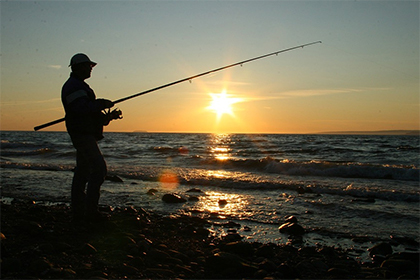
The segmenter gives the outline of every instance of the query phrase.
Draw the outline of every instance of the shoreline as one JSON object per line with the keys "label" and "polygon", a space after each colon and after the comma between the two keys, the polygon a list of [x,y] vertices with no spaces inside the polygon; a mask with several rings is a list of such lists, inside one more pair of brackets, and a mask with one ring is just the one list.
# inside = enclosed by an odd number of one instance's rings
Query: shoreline
{"label": "shoreline", "polygon": [[209,226],[212,222],[205,219],[183,215],[173,215],[165,216],[139,208],[130,207],[113,209],[106,207],[101,210],[111,215],[109,221],[94,224],[71,222],[71,212],[69,207],[63,204],[49,205],[34,204],[31,200],[14,199],[10,204],[1,203],[2,261],[2,278],[21,279],[37,278],[48,279],[117,279],[121,278],[138,279],[166,279],[170,278],[191,279],[229,279],[236,278],[259,279],[339,279],[375,279],[392,278],[419,279],[419,253],[406,252],[393,254],[389,247],[376,249],[375,256],[371,262],[359,262],[339,248],[324,246],[306,246],[251,242],[245,241],[233,228],[227,230],[228,234],[220,237],[211,236]]}

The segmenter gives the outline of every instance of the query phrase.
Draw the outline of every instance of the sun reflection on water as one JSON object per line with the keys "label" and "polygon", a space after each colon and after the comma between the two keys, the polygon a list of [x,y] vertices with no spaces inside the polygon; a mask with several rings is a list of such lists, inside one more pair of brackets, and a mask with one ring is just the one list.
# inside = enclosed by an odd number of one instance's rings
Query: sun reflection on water
{"label": "sun reflection on water", "polygon": [[230,145],[234,144],[230,134],[213,134],[209,140],[209,144],[210,146],[208,148],[210,153],[212,157],[218,160],[223,161],[227,160],[231,158],[232,158],[232,150],[230,147]]}
{"label": "sun reflection on water", "polygon": [[229,193],[214,191],[209,191],[203,196],[201,196],[199,201],[194,205],[193,209],[197,210],[203,213],[207,213],[212,215],[216,215],[220,218],[226,218],[226,216],[235,215],[236,217],[247,216],[246,213],[247,206],[249,205],[248,197],[239,194]]}

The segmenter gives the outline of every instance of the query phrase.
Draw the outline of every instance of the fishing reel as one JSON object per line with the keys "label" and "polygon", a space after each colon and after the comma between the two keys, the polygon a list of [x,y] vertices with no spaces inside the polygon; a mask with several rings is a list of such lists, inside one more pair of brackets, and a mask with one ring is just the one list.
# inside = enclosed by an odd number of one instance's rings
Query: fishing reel
{"label": "fishing reel", "polygon": [[103,123],[104,126],[108,125],[112,120],[120,119],[124,118],[122,116],[122,111],[117,108],[111,111],[111,109],[105,110],[104,111],[104,115],[103,113],[104,118]]}

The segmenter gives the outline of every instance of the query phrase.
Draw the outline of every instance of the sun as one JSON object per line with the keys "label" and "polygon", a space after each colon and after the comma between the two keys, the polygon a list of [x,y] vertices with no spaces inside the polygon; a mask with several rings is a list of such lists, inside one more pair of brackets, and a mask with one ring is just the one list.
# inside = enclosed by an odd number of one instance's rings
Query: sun
{"label": "sun", "polygon": [[216,113],[217,114],[217,118],[219,119],[225,114],[233,115],[232,105],[236,103],[240,102],[243,100],[241,98],[237,98],[229,97],[229,96],[226,92],[226,90],[224,90],[220,93],[212,93],[208,94],[212,97],[212,100],[210,104],[207,108],[207,109]]}

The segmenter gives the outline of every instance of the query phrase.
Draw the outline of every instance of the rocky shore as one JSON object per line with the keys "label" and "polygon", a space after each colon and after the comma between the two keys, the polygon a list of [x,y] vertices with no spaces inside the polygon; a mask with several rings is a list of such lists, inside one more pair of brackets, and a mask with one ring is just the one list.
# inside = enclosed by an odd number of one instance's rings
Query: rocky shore
{"label": "rocky shore", "polygon": [[128,208],[102,209],[110,214],[110,220],[98,223],[72,222],[70,208],[65,205],[56,205],[50,206],[36,204],[29,200],[1,205],[1,279],[194,279],[396,279],[419,279],[419,253],[393,253],[388,244],[379,244],[371,249],[372,262],[360,263],[339,249],[325,246],[311,247],[245,242],[239,234],[233,230],[228,235],[221,237],[211,237],[208,229],[211,222],[201,218],[186,216],[163,216],[140,209]]}

